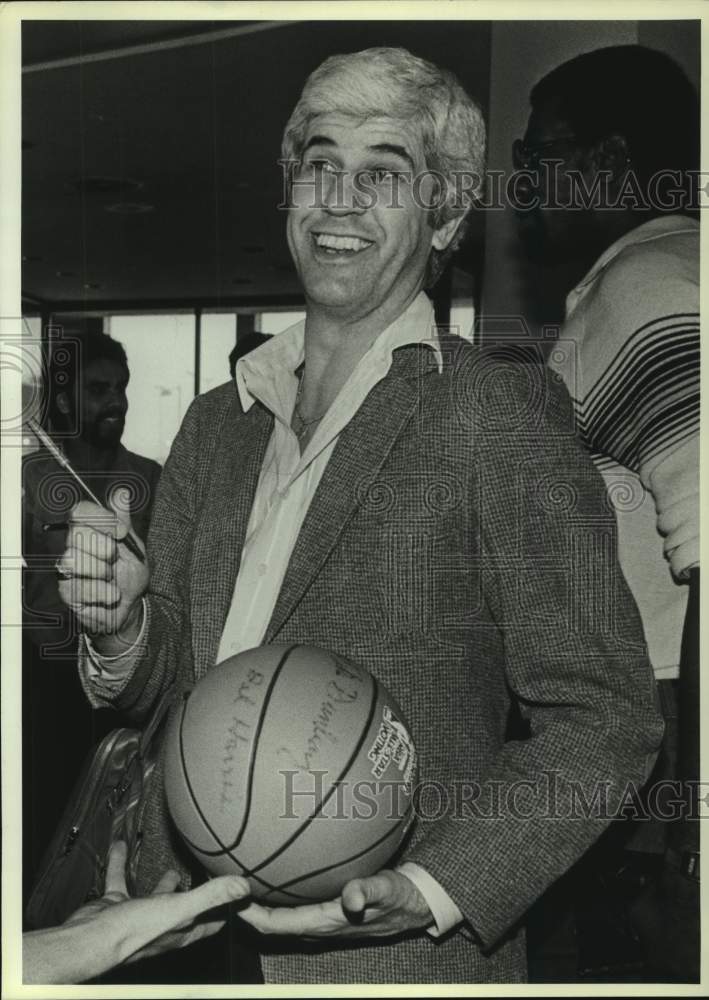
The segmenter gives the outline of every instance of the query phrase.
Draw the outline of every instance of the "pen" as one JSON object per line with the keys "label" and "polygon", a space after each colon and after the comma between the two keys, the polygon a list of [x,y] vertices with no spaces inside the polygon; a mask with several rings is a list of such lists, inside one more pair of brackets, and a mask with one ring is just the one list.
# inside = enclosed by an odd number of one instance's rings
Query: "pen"
{"label": "pen", "polygon": [[[26,422],[39,441],[51,454],[55,459],[73,478],[81,488],[89,499],[99,506],[103,506],[96,496],[76,472],[61,451],[34,418],[27,417]],[[131,553],[143,563],[145,562],[145,557],[133,536],[129,533],[118,541],[124,543]],[[68,522],[57,522],[43,525],[43,530],[53,530],[66,529],[70,526]]]}

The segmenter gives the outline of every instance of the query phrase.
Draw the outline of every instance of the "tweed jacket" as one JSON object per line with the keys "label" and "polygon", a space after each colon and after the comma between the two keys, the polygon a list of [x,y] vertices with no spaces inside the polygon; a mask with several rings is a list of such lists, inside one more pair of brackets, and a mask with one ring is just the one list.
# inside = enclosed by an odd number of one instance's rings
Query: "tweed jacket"
{"label": "tweed jacket", "polygon": [[[344,946],[261,939],[265,982],[379,983],[516,982],[527,977],[521,921],[529,905],[596,840],[628,786],[644,782],[661,740],[662,728],[638,613],[617,565],[614,517],[599,476],[576,439],[570,400],[561,382],[538,366],[520,364],[456,340],[443,342],[444,372],[439,374],[431,350],[418,344],[397,349],[389,375],[373,389],[350,424],[343,430],[306,516],[267,633],[266,642],[313,642],[363,664],[392,691],[408,718],[419,754],[419,817],[403,856],[428,870],[458,904],[466,922],[440,940],[423,933]],[[131,676],[114,695],[115,705],[143,719],[171,679],[189,687],[213,665],[234,589],[244,535],[273,418],[259,404],[244,413],[231,383],[196,398],[185,418],[161,477],[149,539],[150,582],[146,650]],[[148,892],[167,865],[181,864],[183,856],[168,817],[159,780],[147,809],[140,869],[141,891]],[[530,723],[530,739],[504,742],[511,697]]]}

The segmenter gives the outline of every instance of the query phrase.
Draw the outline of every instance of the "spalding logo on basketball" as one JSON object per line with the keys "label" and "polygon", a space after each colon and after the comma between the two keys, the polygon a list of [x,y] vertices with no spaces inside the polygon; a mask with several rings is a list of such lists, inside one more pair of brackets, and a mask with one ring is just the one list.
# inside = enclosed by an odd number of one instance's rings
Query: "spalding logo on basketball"
{"label": "spalding logo on basketball", "polygon": [[167,736],[165,784],[169,810],[184,840],[200,862],[213,874],[239,873],[249,877],[254,896],[269,905],[297,905],[336,897],[348,879],[377,872],[397,850],[413,819],[412,798],[416,764],[415,749],[399,707],[386,690],[363,668],[316,647],[272,645],[246,651],[216,666],[197,685],[173,717]]}

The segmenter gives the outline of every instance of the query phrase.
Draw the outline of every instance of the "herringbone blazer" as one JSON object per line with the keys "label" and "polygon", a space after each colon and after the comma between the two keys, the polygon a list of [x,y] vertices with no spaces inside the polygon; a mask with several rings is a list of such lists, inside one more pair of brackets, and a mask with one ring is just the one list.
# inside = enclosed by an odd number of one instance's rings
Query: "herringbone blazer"
{"label": "herringbone blazer", "polygon": [[[262,961],[267,982],[383,983],[514,982],[526,979],[522,919],[531,902],[575,861],[603,830],[627,783],[643,784],[663,733],[639,618],[617,564],[615,518],[597,472],[577,441],[567,390],[542,369],[456,342],[443,341],[444,373],[439,375],[431,349],[418,345],[397,349],[389,375],[374,388],[340,437],[300,531],[265,641],[319,644],[366,666],[394,693],[410,723],[419,754],[419,818],[404,855],[434,875],[460,907],[466,923],[440,940],[423,933],[343,948],[263,939]],[[114,698],[117,706],[144,718],[170,679],[190,687],[213,665],[233,592],[251,505],[273,418],[259,404],[244,413],[231,383],[194,400],[163,470],[149,540],[148,647],[133,675]],[[179,843],[167,817],[161,783],[154,783],[141,859],[142,890],[149,891],[167,865],[181,863]],[[530,724],[530,739],[504,742],[512,697]]]}

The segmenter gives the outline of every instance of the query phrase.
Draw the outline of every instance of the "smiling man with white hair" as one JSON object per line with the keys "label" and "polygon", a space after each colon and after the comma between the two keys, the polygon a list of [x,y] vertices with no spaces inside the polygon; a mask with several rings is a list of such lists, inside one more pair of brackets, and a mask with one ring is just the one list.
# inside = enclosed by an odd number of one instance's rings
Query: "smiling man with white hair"
{"label": "smiling man with white hair", "polygon": [[[527,976],[521,920],[529,904],[599,836],[630,783],[644,781],[662,735],[639,620],[615,559],[615,523],[599,476],[575,438],[568,395],[542,370],[512,364],[437,331],[426,291],[462,235],[484,160],[484,126],[480,111],[452,75],[401,49],[378,49],[330,58],[313,73],[286,129],[283,153],[290,170],[288,241],[306,296],[307,319],[238,361],[235,381],[193,401],[165,467],[148,547],[150,571],[110,535],[87,529],[96,509],[80,504],[62,569],[74,575],[60,586],[90,633],[82,677],[95,705],[116,705],[143,719],[169,682],[188,688],[217,662],[261,643],[313,643],[364,665],[393,692],[409,721],[419,757],[418,819],[392,868],[348,883],[337,900],[282,909],[251,903],[239,915],[262,934],[261,958],[267,983],[520,982]],[[157,780],[147,807],[138,889],[147,893],[166,864],[186,866]],[[531,739],[506,744],[506,723],[513,696],[530,723]],[[122,536],[128,523],[118,514],[115,534]]]}

